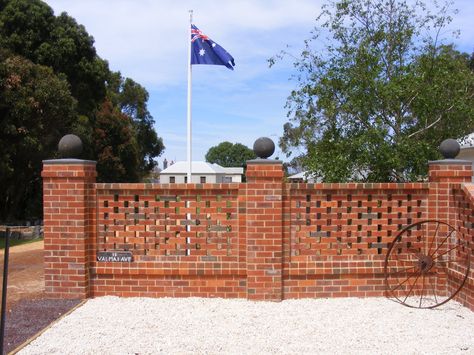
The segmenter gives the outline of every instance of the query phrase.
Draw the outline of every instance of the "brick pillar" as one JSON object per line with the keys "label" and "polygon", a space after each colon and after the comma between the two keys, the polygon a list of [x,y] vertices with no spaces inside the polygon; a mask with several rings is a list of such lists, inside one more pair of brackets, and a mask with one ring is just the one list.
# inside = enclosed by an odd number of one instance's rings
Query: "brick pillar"
{"label": "brick pillar", "polygon": [[451,159],[446,159],[442,160],[429,162],[429,180],[430,184],[429,197],[429,205],[428,218],[440,220],[455,225],[454,202],[452,191],[453,184],[467,183],[472,182],[472,162],[470,161]]}
{"label": "brick pillar", "polygon": [[[450,159],[429,162],[429,182],[430,182],[428,206],[428,219],[433,219],[442,221],[457,229],[456,213],[456,209],[453,191],[454,185],[472,181],[472,163],[469,161]],[[447,279],[444,274],[440,274],[436,279],[434,286],[438,294],[446,296],[454,292],[450,287],[450,275]],[[437,232],[439,245],[442,246],[441,252],[445,252],[449,249],[448,243],[441,244],[449,234],[449,229],[445,226],[439,226]],[[427,234],[431,235],[436,232],[432,230]],[[436,228],[432,224],[430,228]]]}
{"label": "brick pillar", "polygon": [[281,301],[282,295],[283,234],[282,205],[283,184],[282,180],[283,176],[282,162],[274,160],[256,159],[247,162],[247,170],[246,174],[247,180],[246,208],[247,230],[247,299]]}
{"label": "brick pillar", "polygon": [[93,240],[95,213],[95,196],[96,162],[73,159],[44,160],[42,173],[43,181],[44,220],[45,290],[48,297],[61,298],[83,299],[89,296],[89,283],[88,252]]}

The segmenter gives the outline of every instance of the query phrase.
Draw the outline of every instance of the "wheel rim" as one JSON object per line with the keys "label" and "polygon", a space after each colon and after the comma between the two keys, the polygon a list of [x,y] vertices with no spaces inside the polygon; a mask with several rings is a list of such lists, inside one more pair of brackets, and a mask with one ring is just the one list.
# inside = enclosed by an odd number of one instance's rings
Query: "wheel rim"
{"label": "wheel rim", "polygon": [[432,308],[437,307],[451,300],[461,289],[468,278],[470,265],[470,249],[468,243],[457,238],[456,231],[453,227],[446,223],[434,220],[427,220],[412,224],[401,230],[390,245],[385,260],[384,270],[387,295],[405,306],[416,308]]}

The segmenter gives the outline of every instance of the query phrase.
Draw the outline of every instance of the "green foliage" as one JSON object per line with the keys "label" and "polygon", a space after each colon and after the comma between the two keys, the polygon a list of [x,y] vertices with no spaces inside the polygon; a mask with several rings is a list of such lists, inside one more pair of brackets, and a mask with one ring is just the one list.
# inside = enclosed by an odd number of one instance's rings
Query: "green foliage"
{"label": "green foliage", "polygon": [[40,193],[41,183],[40,173],[42,160],[54,157],[59,139],[68,132],[68,128],[74,120],[76,102],[69,92],[68,84],[64,78],[57,77],[50,68],[35,64],[28,60],[2,51],[0,55],[0,110],[1,121],[0,140],[0,186],[0,215],[5,219],[19,218],[26,213],[30,215],[40,215],[40,199],[35,198]]}
{"label": "green foliage", "polygon": [[164,149],[163,142],[153,129],[154,121],[147,108],[148,94],[145,88],[133,81],[109,70],[107,62],[98,56],[94,47],[94,41],[85,28],[65,13],[55,16],[48,5],[38,0],[0,0],[0,135],[0,182],[5,187],[0,193],[0,220],[18,219],[26,216],[37,217],[41,216],[41,160],[56,157],[57,143],[64,134],[74,133],[81,137],[85,149],[81,158],[98,160],[98,181],[138,181],[155,167],[154,158],[160,155]]}
{"label": "green foliage", "polygon": [[147,109],[148,93],[144,87],[129,78],[123,78],[119,72],[113,73],[109,76],[108,95],[115,106],[119,107],[122,112],[131,118],[133,124],[136,132],[136,138],[139,143],[137,152],[140,163],[137,169],[138,176],[141,178],[151,171],[156,165],[154,158],[160,155],[164,150],[164,145],[162,139],[157,136],[156,132],[153,128],[154,122],[153,118]]}
{"label": "green foliage", "polygon": [[[14,239],[12,238],[9,242],[9,246],[12,247],[20,245],[28,244],[42,241],[43,240],[42,236],[41,238],[31,239]],[[5,245],[6,241],[5,237],[1,237],[3,238],[0,238],[0,250],[5,249]]]}
{"label": "green foliage", "polygon": [[12,0],[7,3],[0,13],[0,42],[2,46],[36,63],[52,67],[55,72],[65,74],[69,83],[72,95],[78,100],[78,113],[83,114],[89,114],[105,97],[105,83],[108,73],[108,64],[98,57],[93,45],[94,41],[82,25],[78,25],[76,21],[65,13],[55,17],[51,8],[46,4],[37,0]]}
{"label": "green foliage", "polygon": [[207,162],[216,163],[224,167],[244,167],[247,160],[255,159],[256,157],[255,153],[249,148],[239,143],[234,144],[226,141],[221,143],[218,145],[210,148],[207,153],[205,157]]}
{"label": "green foliage", "polygon": [[137,181],[139,177],[139,172],[138,168],[139,162],[139,157],[137,153],[138,146],[136,140],[136,136],[134,132],[134,126],[129,116],[125,115],[117,108],[112,105],[110,101],[105,101],[96,116],[96,123],[93,135],[93,146],[96,147],[97,157],[97,168],[100,181],[113,181],[118,182]]}
{"label": "green foliage", "polygon": [[[439,158],[437,148],[443,139],[462,137],[474,131],[474,75],[469,66],[472,62],[467,54],[458,52],[453,46],[441,43],[440,34],[451,20],[447,13],[447,5],[433,15],[419,1],[410,8],[404,1],[388,0],[341,0],[324,6],[312,38],[306,41],[306,48],[296,62],[298,88],[291,93],[287,103],[290,121],[284,125],[284,134],[279,143],[283,151],[290,157],[295,149],[304,152],[296,159],[314,175],[326,181],[414,181],[426,176],[428,160]],[[272,57],[270,65],[276,61]]]}

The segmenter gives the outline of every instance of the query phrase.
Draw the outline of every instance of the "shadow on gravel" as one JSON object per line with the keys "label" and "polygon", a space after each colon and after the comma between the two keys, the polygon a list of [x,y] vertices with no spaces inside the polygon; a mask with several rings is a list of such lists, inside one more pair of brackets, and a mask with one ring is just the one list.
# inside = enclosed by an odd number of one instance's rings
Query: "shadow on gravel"
{"label": "shadow on gravel", "polygon": [[48,299],[34,299],[32,300],[21,300],[12,306],[7,315],[5,337],[4,349],[7,353],[13,350],[31,337],[48,326],[52,322],[74,307],[82,301],[80,300]]}

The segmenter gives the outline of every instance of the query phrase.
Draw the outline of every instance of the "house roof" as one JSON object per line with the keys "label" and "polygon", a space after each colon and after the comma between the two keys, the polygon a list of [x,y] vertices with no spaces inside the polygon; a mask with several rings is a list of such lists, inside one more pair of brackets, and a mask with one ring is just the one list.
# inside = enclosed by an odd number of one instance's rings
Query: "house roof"
{"label": "house roof", "polygon": [[[224,168],[216,163],[212,164],[207,162],[201,161],[192,161],[192,174],[205,174],[209,175],[218,174],[243,174],[243,168]],[[186,161],[179,161],[170,166],[166,169],[162,170],[160,174],[173,174],[177,175],[182,174],[186,174],[187,172],[188,165]]]}
{"label": "house roof", "polygon": [[307,171],[303,171],[290,176],[287,178],[291,180],[301,179],[306,182],[310,183],[321,182],[321,179],[319,178],[314,178],[310,173],[309,175]]}
{"label": "house roof", "polygon": [[[212,168],[217,172],[215,173],[224,174],[225,174],[226,171],[225,170],[223,167],[215,163],[211,163],[213,164],[210,164]],[[205,163],[208,164],[210,163]]]}
{"label": "house roof", "polygon": [[300,172],[295,174],[288,177],[290,179],[305,179],[306,172],[304,171],[302,172]]}
{"label": "house roof", "polygon": [[223,168],[227,174],[243,174],[244,172],[244,168],[240,167],[223,167]]}
{"label": "house roof", "polygon": [[469,135],[463,138],[458,140],[459,144],[460,142],[461,149],[469,148],[474,147],[474,132]]}

